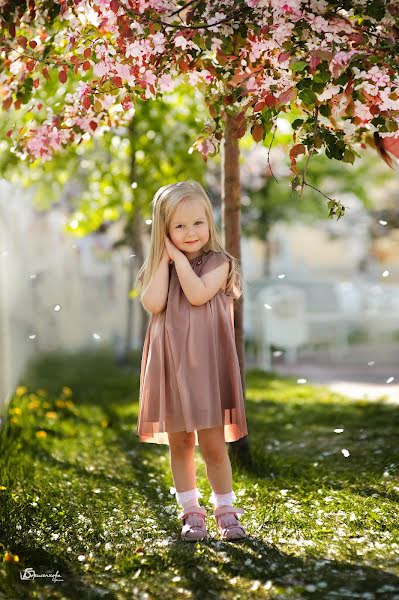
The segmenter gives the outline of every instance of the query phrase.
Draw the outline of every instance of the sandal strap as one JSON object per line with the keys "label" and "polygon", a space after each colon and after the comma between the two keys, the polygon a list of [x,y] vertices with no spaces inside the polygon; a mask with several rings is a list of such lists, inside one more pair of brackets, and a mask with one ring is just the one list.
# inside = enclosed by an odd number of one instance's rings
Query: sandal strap
{"label": "sandal strap", "polygon": [[188,508],[179,513],[178,517],[183,520],[187,515],[191,514],[196,513],[200,514],[205,517],[206,516],[206,512],[205,508],[196,506],[192,506]]}
{"label": "sandal strap", "polygon": [[228,513],[234,513],[237,517],[237,514],[244,514],[245,510],[239,507],[229,506],[221,506],[215,509],[214,510],[214,516],[216,517],[223,514]]}

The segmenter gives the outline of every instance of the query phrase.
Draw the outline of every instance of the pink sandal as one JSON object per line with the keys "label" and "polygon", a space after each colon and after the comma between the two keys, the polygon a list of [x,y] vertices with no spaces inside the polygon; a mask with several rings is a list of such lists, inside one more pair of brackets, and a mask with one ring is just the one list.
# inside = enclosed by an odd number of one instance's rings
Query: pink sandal
{"label": "pink sandal", "polygon": [[192,506],[187,509],[182,511],[178,516],[182,519],[183,523],[181,534],[181,539],[188,541],[207,540],[207,533],[205,521],[206,511],[203,507]]}
{"label": "pink sandal", "polygon": [[244,509],[231,506],[221,506],[218,508],[214,509],[214,514],[217,524],[218,530],[223,540],[242,539],[247,537],[247,533],[239,522],[237,515],[238,513],[242,514],[245,512]]}

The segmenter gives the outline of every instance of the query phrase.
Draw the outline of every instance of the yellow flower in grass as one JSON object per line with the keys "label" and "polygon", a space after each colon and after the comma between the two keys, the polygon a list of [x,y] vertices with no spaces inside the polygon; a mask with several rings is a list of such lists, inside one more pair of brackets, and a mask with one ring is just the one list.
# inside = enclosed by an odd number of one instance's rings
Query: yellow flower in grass
{"label": "yellow flower in grass", "polygon": [[65,408],[67,405],[66,401],[62,399],[58,399],[55,401],[55,405],[59,408]]}
{"label": "yellow flower in grass", "polygon": [[71,388],[67,386],[64,386],[62,389],[62,393],[66,396],[71,396],[73,393]]}
{"label": "yellow flower in grass", "polygon": [[46,389],[40,388],[37,390],[37,394],[43,397],[47,397],[48,393],[48,391]]}
{"label": "yellow flower in grass", "polygon": [[10,420],[11,423],[16,424],[19,422],[19,419],[18,419],[14,417],[13,416]]}
{"label": "yellow flower in grass", "polygon": [[54,411],[48,411],[44,414],[50,419],[56,419],[58,416],[56,412]]}
{"label": "yellow flower in grass", "polygon": [[106,428],[107,427],[109,423],[108,419],[105,418],[101,419],[100,424],[100,425],[102,428]]}
{"label": "yellow flower in grass", "polygon": [[46,431],[42,430],[38,430],[36,433],[36,436],[40,438],[44,438],[48,436],[47,435]]}
{"label": "yellow flower in grass", "polygon": [[51,406],[52,405],[48,402],[44,402],[43,405],[44,408],[50,408]]}
{"label": "yellow flower in grass", "polygon": [[20,415],[22,414],[22,411],[20,407],[13,407],[9,409],[9,413],[11,414]]}
{"label": "yellow flower in grass", "polygon": [[0,485],[0,491],[3,490],[7,489],[7,487],[5,486]]}
{"label": "yellow flower in grass", "polygon": [[67,402],[66,400],[66,406],[73,414],[78,415],[79,413],[79,412],[72,401],[68,400]]}
{"label": "yellow flower in grass", "polygon": [[13,553],[9,551],[7,551],[4,553],[3,560],[4,562],[15,563],[20,561],[18,560],[20,560],[18,555]]}
{"label": "yellow flower in grass", "polygon": [[24,386],[19,386],[18,388],[17,386],[15,393],[17,396],[21,396],[25,394],[27,392],[27,388]]}
{"label": "yellow flower in grass", "polygon": [[36,399],[33,399],[27,406],[27,408],[32,409],[38,408],[40,406],[40,402]]}

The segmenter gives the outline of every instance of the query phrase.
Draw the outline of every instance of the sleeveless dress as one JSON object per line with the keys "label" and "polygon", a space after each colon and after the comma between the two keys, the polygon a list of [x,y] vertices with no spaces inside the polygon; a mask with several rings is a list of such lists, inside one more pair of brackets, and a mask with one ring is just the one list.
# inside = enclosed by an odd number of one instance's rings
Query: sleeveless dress
{"label": "sleeveless dress", "polygon": [[[161,313],[151,316],[144,341],[141,362],[139,409],[136,433],[140,441],[169,445],[168,432],[195,432],[195,445],[198,446],[197,430],[223,426],[225,442],[231,442],[248,435],[241,377],[235,342],[233,301],[237,296],[233,293],[227,293],[221,289],[208,301],[200,306],[191,305],[181,287],[174,264],[169,264],[169,287],[166,307]],[[231,259],[223,253],[210,251],[188,261],[199,278],[228,260],[231,270]]]}

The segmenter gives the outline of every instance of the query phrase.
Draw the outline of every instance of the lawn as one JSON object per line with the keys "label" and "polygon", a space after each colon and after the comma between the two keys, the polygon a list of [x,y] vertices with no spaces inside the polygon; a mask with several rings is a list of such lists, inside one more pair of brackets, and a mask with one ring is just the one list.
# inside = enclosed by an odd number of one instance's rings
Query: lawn
{"label": "lawn", "polygon": [[[208,542],[188,543],[180,540],[179,508],[175,500],[167,446],[139,442],[135,430],[137,416],[140,354],[132,354],[129,368],[116,364],[107,350],[96,353],[47,355],[32,363],[17,386],[0,434],[0,598],[161,599],[313,599],[317,600],[350,598],[399,600],[399,526],[398,522],[399,406],[384,401],[351,400],[330,391],[255,370],[246,372],[246,404],[252,464],[242,468],[233,460],[234,489],[238,497],[236,505],[245,508],[242,520],[250,537],[238,542],[220,542],[208,500],[211,491],[200,452],[196,448],[197,484],[203,494],[202,503],[208,510]],[[37,577],[25,581],[19,577],[27,569],[33,569]]]}

